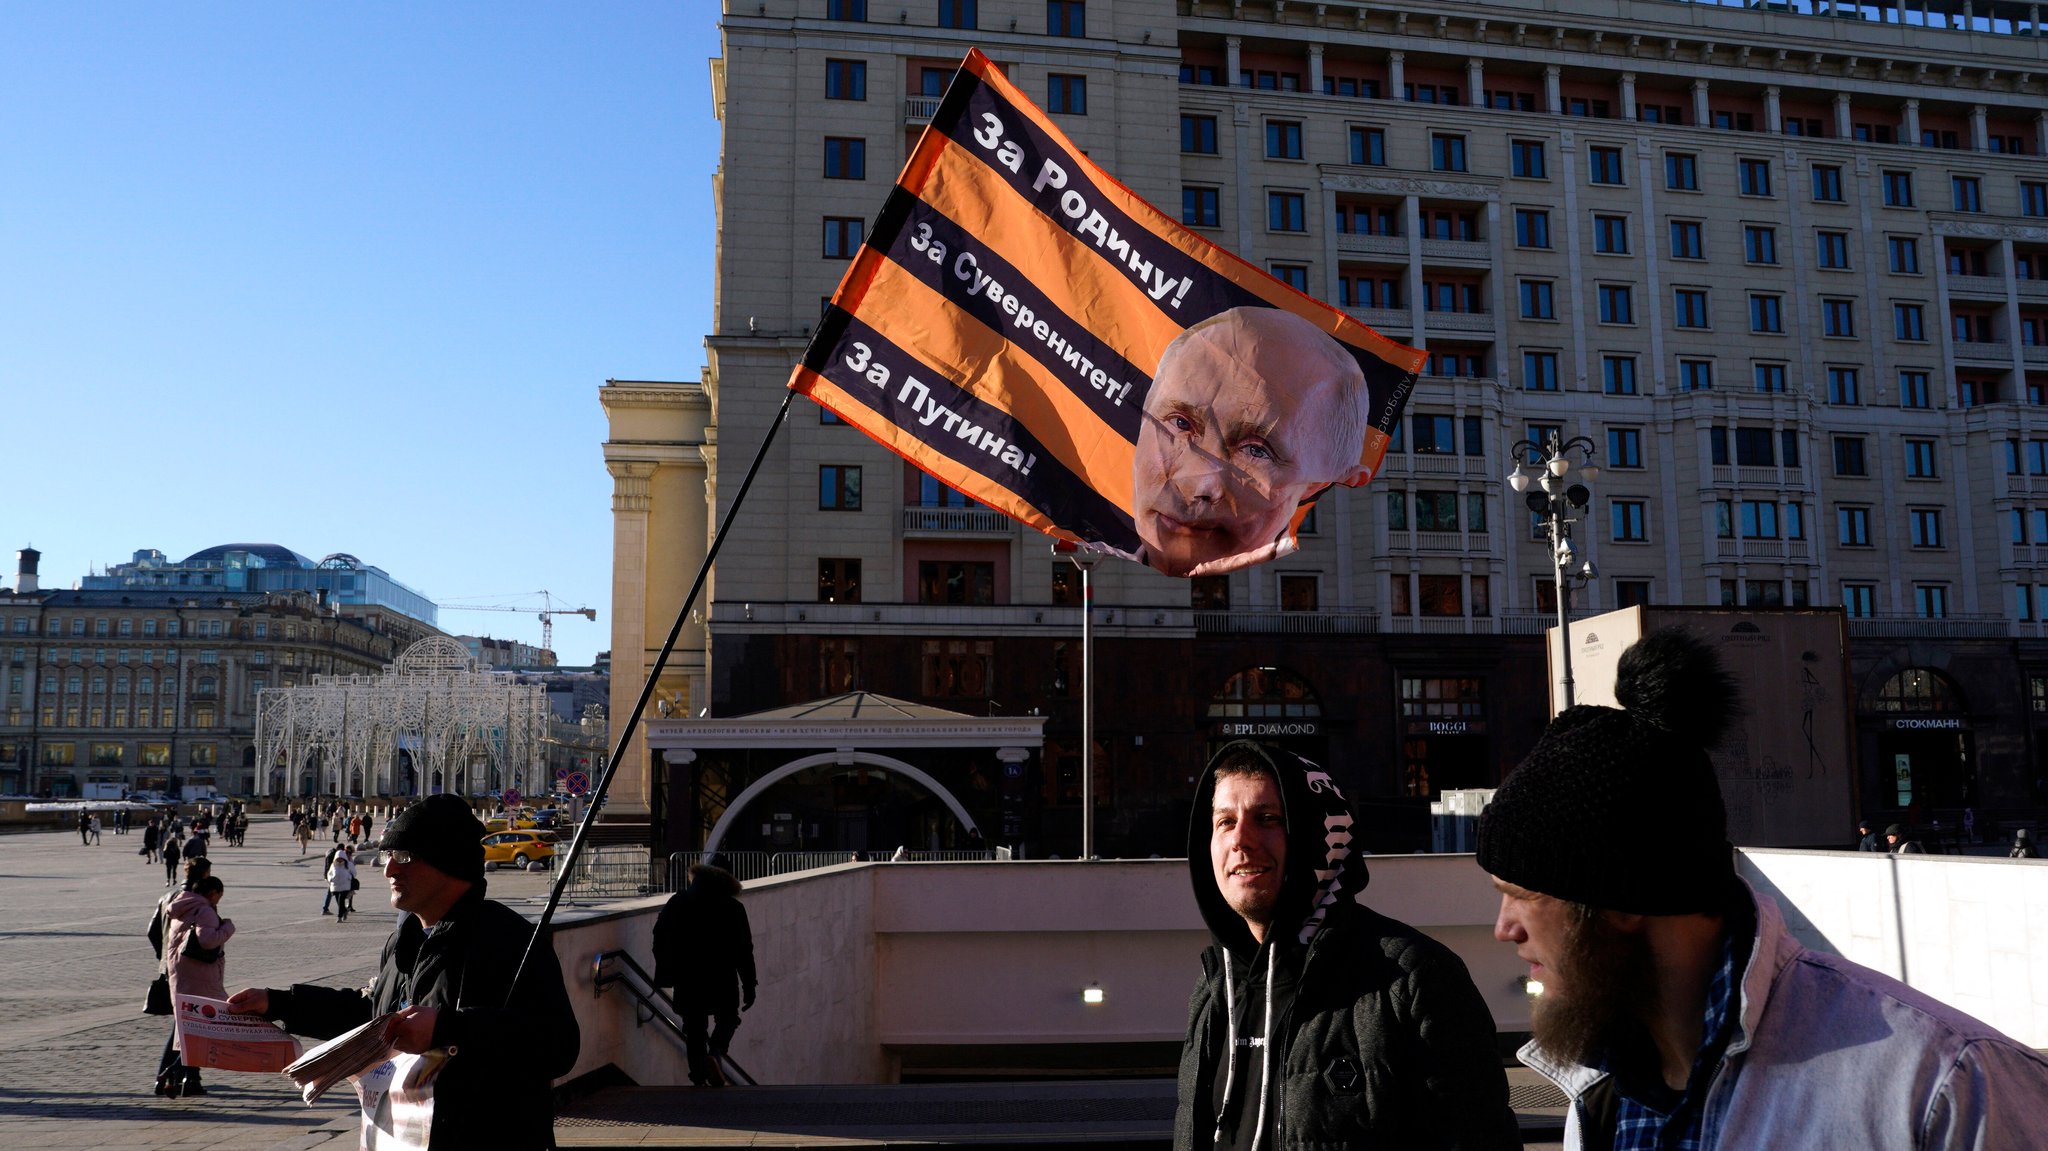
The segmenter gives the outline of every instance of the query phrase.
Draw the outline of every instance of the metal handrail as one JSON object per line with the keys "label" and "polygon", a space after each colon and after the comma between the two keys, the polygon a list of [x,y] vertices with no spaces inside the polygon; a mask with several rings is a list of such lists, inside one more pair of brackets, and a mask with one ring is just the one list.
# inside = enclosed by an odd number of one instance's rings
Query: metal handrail
{"label": "metal handrail", "polygon": [[[626,950],[597,952],[592,965],[594,996],[600,996],[614,984],[623,985],[639,1004],[648,1009],[649,1017],[660,1021],[677,1040],[687,1045],[687,1036],[682,1023],[673,1016],[665,999],[659,992],[650,976]],[[730,1071],[729,1077],[751,1086],[758,1085],[751,1075],[727,1053],[715,1054],[716,1060]],[[606,971],[606,963],[617,960],[627,971]],[[627,979],[627,972],[638,978],[639,986]],[[647,1022],[636,1014],[636,1027]]]}

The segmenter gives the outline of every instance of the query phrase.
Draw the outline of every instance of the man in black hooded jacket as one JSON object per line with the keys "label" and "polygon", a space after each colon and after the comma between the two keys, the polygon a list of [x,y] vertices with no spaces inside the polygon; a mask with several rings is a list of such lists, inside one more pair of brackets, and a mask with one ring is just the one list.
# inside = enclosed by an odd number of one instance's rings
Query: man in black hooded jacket
{"label": "man in black hooded jacket", "polygon": [[689,1073],[694,1086],[724,1087],[725,1077],[718,1065],[728,1051],[743,1012],[755,1004],[757,978],[750,924],[744,905],[737,899],[742,883],[724,867],[725,857],[715,853],[690,868],[687,889],[672,896],[659,914],[653,931],[656,986],[673,988],[671,1001],[684,1025]]}
{"label": "man in black hooded jacket", "polygon": [[1204,975],[1193,994],[1181,1065],[1174,1140],[1177,1151],[1252,1150],[1290,1146],[1508,1149],[1521,1147],[1490,1013],[1460,960],[1446,947],[1407,925],[1377,914],[1356,900],[1369,880],[1363,857],[1351,849],[1352,812],[1334,781],[1314,765],[1279,749],[1241,740],[1217,752],[1196,795],[1187,851],[1196,898],[1215,941],[1203,955]]}

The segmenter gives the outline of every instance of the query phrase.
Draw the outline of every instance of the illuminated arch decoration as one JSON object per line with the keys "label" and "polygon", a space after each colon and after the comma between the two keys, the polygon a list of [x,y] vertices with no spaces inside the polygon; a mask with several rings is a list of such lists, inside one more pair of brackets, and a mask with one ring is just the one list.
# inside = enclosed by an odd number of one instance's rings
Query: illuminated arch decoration
{"label": "illuminated arch decoration", "polygon": [[751,783],[726,808],[707,837],[703,850],[708,853],[717,850],[725,835],[748,805],[779,782],[808,769],[820,766],[845,766],[860,764],[897,773],[913,781],[944,803],[961,825],[969,831],[978,831],[977,825],[957,798],[935,778],[913,765],[892,757],[864,751],[843,752],[833,751],[806,756],[784,764]]}
{"label": "illuminated arch decoration", "polygon": [[1960,690],[1948,676],[1930,668],[1910,667],[1898,672],[1880,685],[1871,702],[1870,711],[1886,713],[1964,713],[1969,710]]}

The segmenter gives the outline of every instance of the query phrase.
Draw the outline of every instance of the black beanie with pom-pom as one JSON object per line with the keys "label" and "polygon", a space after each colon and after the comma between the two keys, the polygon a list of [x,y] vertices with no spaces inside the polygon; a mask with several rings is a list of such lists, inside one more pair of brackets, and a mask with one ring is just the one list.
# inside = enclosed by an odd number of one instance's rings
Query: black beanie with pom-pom
{"label": "black beanie with pom-pom", "polygon": [[1645,636],[1623,653],[1617,668],[1616,697],[1622,708],[1582,705],[1560,713],[1481,815],[1477,862],[1494,877],[1529,890],[1598,908],[1649,915],[1713,912],[1724,906],[1733,869],[1726,814],[1715,771],[1707,754],[1739,711],[1736,688],[1711,648],[1679,629],[1664,629]]}

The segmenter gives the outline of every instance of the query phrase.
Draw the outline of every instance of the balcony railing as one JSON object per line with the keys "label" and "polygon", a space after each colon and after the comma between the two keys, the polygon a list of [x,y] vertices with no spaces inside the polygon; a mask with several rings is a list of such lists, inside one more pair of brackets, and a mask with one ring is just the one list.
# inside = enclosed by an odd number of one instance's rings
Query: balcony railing
{"label": "balcony railing", "polygon": [[1193,615],[1197,635],[1246,634],[1370,635],[1378,632],[1378,615],[1358,612],[1197,612]]}
{"label": "balcony railing", "polygon": [[1962,295],[2003,298],[2005,294],[2005,279],[2001,276],[1979,275],[1954,275],[1948,278],[1951,295]]}
{"label": "balcony railing", "polygon": [[1339,232],[1336,238],[1339,253],[1397,256],[1405,258],[1409,250],[1408,240],[1406,236]]}
{"label": "balcony railing", "polygon": [[1847,621],[1849,635],[1853,638],[2006,638],[2012,634],[2012,622],[2001,616],[1986,614],[1964,614],[1956,613],[1937,618],[1905,615],[1850,617]]}
{"label": "balcony railing", "polygon": [[1425,313],[1425,325],[1433,331],[1453,331],[1491,334],[1494,329],[1494,317],[1487,313],[1432,311]]}
{"label": "balcony railing", "polygon": [[1959,360],[2005,364],[2010,362],[2011,348],[2009,343],[2001,338],[1988,341],[1973,341],[1957,340],[1953,342],[1955,356]]}
{"label": "balcony railing", "polygon": [[906,124],[927,124],[935,114],[940,102],[941,97],[915,96],[906,98],[904,102],[904,116]]}
{"label": "balcony railing", "polygon": [[2022,347],[2023,362],[2030,364],[2048,365],[2048,346],[2038,345],[2027,345]]}
{"label": "balcony railing", "polygon": [[907,507],[903,510],[903,527],[906,532],[925,532],[947,534],[1013,534],[1014,524],[1004,513],[984,508],[955,508]]}
{"label": "balcony railing", "polygon": [[1407,329],[1412,326],[1411,313],[1406,309],[1355,309],[1350,309],[1351,314],[1365,324],[1377,330],[1394,328]]}
{"label": "balcony railing", "polygon": [[2021,298],[2048,299],[2048,280],[2030,280],[2022,279],[2017,282],[2018,294]]}
{"label": "balcony railing", "polygon": [[1422,245],[1422,255],[1427,260],[1460,260],[1486,262],[1492,260],[1491,245],[1484,240],[1457,240],[1425,238]]}

